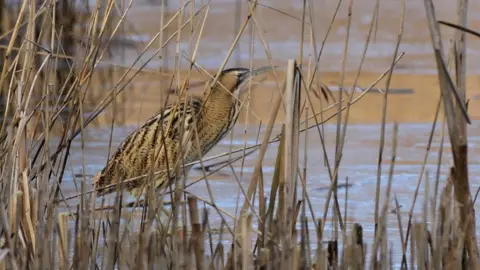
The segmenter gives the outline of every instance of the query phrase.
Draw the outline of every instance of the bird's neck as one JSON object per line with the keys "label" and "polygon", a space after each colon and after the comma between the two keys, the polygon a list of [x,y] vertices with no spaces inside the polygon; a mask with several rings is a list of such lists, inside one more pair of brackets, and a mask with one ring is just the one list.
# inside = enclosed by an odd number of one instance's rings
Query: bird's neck
{"label": "bird's neck", "polygon": [[202,152],[206,153],[230,131],[234,125],[238,117],[239,107],[235,97],[225,91],[221,90],[219,91],[214,91],[209,95],[207,94],[204,96],[202,108],[197,126],[198,130],[199,138],[203,142],[202,147]]}
{"label": "bird's neck", "polygon": [[232,94],[223,89],[213,89],[204,96],[203,105],[202,111],[203,117],[206,121],[218,121],[222,122],[224,121],[228,121],[228,117],[231,112],[233,106],[236,106],[236,99],[232,95]]}

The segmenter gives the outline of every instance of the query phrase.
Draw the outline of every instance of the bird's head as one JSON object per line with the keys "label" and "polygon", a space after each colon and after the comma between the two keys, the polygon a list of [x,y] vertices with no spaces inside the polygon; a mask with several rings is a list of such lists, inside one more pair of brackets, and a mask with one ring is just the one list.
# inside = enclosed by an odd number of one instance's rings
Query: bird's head
{"label": "bird's head", "polygon": [[247,68],[232,68],[223,70],[218,79],[218,82],[224,87],[220,86],[220,88],[226,87],[223,90],[227,89],[231,93],[238,97],[243,91],[243,87],[250,77],[253,77],[270,70],[274,68],[269,66],[251,70]]}

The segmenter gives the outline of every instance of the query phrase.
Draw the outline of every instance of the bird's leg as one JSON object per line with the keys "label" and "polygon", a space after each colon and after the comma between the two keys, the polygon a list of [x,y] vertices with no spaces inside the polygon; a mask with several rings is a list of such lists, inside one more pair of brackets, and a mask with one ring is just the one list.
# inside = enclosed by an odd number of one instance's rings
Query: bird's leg
{"label": "bird's leg", "polygon": [[[159,211],[156,211],[156,214],[159,221],[162,213],[163,211],[163,214],[170,215],[171,213],[171,209],[168,209],[164,206],[171,205],[173,201],[163,201],[159,206]],[[193,165],[183,167],[184,171],[178,170],[178,172],[182,174],[182,176],[176,179],[182,179],[183,181],[187,181],[191,169]],[[165,198],[165,195],[168,190],[167,189],[166,191],[167,187],[162,187],[155,190],[157,199],[158,198]],[[177,188],[177,183],[175,182],[171,184],[175,185],[173,187],[173,189]],[[179,186],[183,189],[183,185]],[[175,189],[171,191],[175,192]]]}
{"label": "bird's leg", "polygon": [[184,169],[183,180],[185,184],[188,179],[191,171],[191,168],[194,166],[192,165],[188,165],[190,166],[185,166]]}

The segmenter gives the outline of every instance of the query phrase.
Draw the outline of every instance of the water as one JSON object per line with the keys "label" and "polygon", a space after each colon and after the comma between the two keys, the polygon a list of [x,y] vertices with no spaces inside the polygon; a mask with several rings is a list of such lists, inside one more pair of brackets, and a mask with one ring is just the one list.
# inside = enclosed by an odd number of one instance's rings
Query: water
{"label": "water", "polygon": [[[354,223],[363,224],[365,240],[369,243],[373,240],[377,163],[380,126],[376,124],[349,126],[339,174],[339,181],[344,184],[346,177],[351,185],[348,189],[347,224],[349,230]],[[397,157],[394,170],[392,185],[392,198],[390,210],[394,208],[393,198],[396,197],[401,206],[400,213],[404,227],[408,220],[408,212],[412,204],[413,195],[420,172],[431,127],[430,123],[420,124],[405,124],[399,124]],[[256,154],[245,158],[242,171],[241,161],[233,163],[233,171],[227,167],[209,177],[209,182],[217,205],[232,214],[236,213],[237,204],[243,200],[238,183],[246,190],[256,162]],[[323,152],[317,132],[310,131],[308,138],[307,188],[316,218],[322,217],[326,201],[326,188],[330,183],[328,172],[324,165]],[[84,158],[79,139],[72,143],[71,160],[75,174],[82,174],[82,160],[85,161],[86,176],[90,176],[101,170],[105,163],[108,150],[109,130],[106,128],[86,129]],[[473,194],[480,186],[480,147],[480,121],[476,121],[469,127],[469,167],[471,190]],[[207,156],[211,156],[237,149],[242,148],[244,128],[238,124],[233,131],[234,139],[227,138],[219,143]],[[433,194],[437,159],[440,142],[440,133],[437,127],[425,170],[429,173],[430,194]],[[386,140],[382,166],[382,182],[380,187],[382,191],[386,190],[391,157],[391,142],[393,126],[389,123],[386,127]],[[276,155],[277,143],[270,145],[264,160],[263,171],[266,179],[264,194],[269,196]],[[447,137],[446,139],[442,163],[439,188],[443,187],[452,160]],[[326,147],[331,164],[334,154],[336,125],[325,125]],[[118,126],[114,131],[112,146],[116,147],[135,127],[129,126]],[[399,242],[400,238],[395,214],[390,214],[388,223],[389,241]],[[414,219],[421,221],[424,196],[424,186],[422,182],[414,212]],[[209,198],[205,183],[201,181],[187,189],[193,193],[204,198]],[[247,130],[246,146],[256,144],[256,131],[258,127],[251,126]],[[75,193],[72,182],[67,181],[73,172],[68,172],[64,186],[67,196]],[[339,189],[338,195],[341,211],[345,212],[344,205],[346,189]],[[193,169],[187,184],[202,176],[201,171]],[[211,220],[213,228],[219,225],[220,219],[211,208]],[[331,236],[332,229],[329,222],[326,228],[326,237]],[[400,260],[400,252],[395,252],[395,261]],[[223,160],[223,158],[206,163],[206,165]],[[381,192],[381,202],[383,202],[385,192]],[[275,127],[273,134],[279,132],[279,127]],[[304,157],[303,146],[299,157]],[[300,144],[304,145],[303,136]]]}
{"label": "water", "polygon": [[[338,195],[341,211],[347,211],[348,217],[346,222],[349,229],[353,223],[363,224],[365,240],[370,244],[373,237],[378,150],[380,137],[379,117],[366,117],[372,114],[380,115],[380,102],[365,104],[351,117],[365,118],[374,124],[354,124],[349,126],[339,173],[339,182],[344,183],[348,177],[348,209],[344,209],[346,189],[339,189]],[[405,80],[399,83],[403,87],[416,87],[416,96],[389,100],[389,117],[416,113],[411,118],[420,123],[401,122],[399,126],[398,146],[392,184],[392,198],[396,197],[401,207],[400,216],[405,227],[423,160],[432,123],[421,123],[435,111],[424,104],[436,104],[430,93],[440,93],[435,83],[438,78],[428,79]],[[253,40],[248,35],[250,28],[246,31],[227,66],[241,65],[248,66],[251,56],[255,66],[268,64],[269,57],[264,46],[268,47],[274,65],[285,65],[288,59],[297,58],[301,47],[299,30],[302,11],[301,1],[293,3],[285,0],[260,1],[263,5],[272,6],[297,18],[288,17],[263,6],[258,6],[256,16],[259,27]],[[395,74],[435,74],[436,67],[434,59],[422,1],[407,1],[406,17],[403,39],[398,51],[407,53],[395,69]],[[235,0],[215,0],[211,2],[210,11],[198,50],[196,61],[205,68],[216,69],[223,62],[236,33],[234,18]],[[138,44],[115,48],[120,52],[107,61],[129,67],[159,29],[161,8],[160,1],[136,0],[126,18],[129,24],[125,33],[119,32],[119,36]],[[76,194],[71,176],[85,174],[88,179],[102,169],[105,164],[108,153],[110,131],[108,127],[86,128],[83,150],[79,138],[73,142],[70,160],[74,171],[67,171],[63,186],[66,196]],[[394,52],[400,20],[400,0],[382,0],[376,37],[367,50],[364,71],[376,73],[382,72],[390,66]],[[246,189],[254,169],[257,153],[243,159],[233,164],[233,170],[227,167],[209,177],[210,184],[216,204],[230,213],[235,214],[238,203],[244,202],[238,184]],[[326,188],[331,184],[318,134],[313,128],[308,134],[307,188],[315,216],[322,217],[326,201]],[[349,47],[347,52],[346,71],[356,71],[361,58],[375,1],[354,1]],[[347,1],[344,1],[323,51],[320,61],[320,71],[341,71],[347,20]],[[480,121],[476,120],[469,128],[469,167],[470,187],[473,194],[480,186]],[[337,4],[337,0],[325,0],[314,4],[312,18],[314,27],[315,45],[318,52]],[[234,140],[229,136],[217,145],[207,156],[212,156],[242,147],[245,142],[243,125],[238,125],[233,130]],[[440,140],[440,133],[437,128],[425,169],[429,174],[429,187],[433,191]],[[468,38],[468,74],[480,74],[480,39]],[[386,126],[386,139],[382,165],[381,190],[386,190],[391,157],[392,123]],[[277,143],[270,145],[263,162],[263,170],[266,180],[264,193],[268,197],[275,164]],[[158,92],[147,91],[145,95],[128,90],[129,102],[134,98],[132,107],[137,108],[147,103],[156,111],[160,105],[156,100]],[[455,1],[436,0],[437,18],[448,21],[455,21]],[[325,125],[326,150],[331,164],[335,153],[335,125]],[[442,188],[452,161],[448,138],[446,138],[440,177],[440,188]],[[112,152],[135,127],[131,125],[117,125],[114,129]],[[473,29],[480,29],[480,3],[470,2],[468,26]],[[399,242],[398,226],[395,214],[390,214],[388,223],[389,241]],[[424,197],[424,186],[422,182],[414,211],[414,218],[420,221]],[[209,197],[204,180],[188,188],[191,192],[204,198]],[[247,127],[246,146],[257,145],[257,125]],[[182,53],[190,54],[189,31],[182,32],[179,48]],[[307,33],[303,48],[306,64],[313,53]],[[156,41],[153,47],[140,57],[139,66],[152,57],[158,46]],[[164,63],[155,56],[145,68],[157,70]],[[174,41],[168,48],[169,61],[173,67],[176,45]],[[472,101],[469,109],[480,118],[478,98]],[[181,5],[181,1],[169,1],[168,11],[175,12]],[[448,35],[453,31],[442,26],[444,47],[448,47]],[[201,171],[192,169],[188,183],[202,176]],[[303,168],[304,138],[302,134],[301,139],[300,167]],[[468,88],[468,93],[480,94],[478,84]],[[157,87],[152,79],[140,86],[142,92],[149,85]],[[211,218],[214,228],[220,221],[214,213]],[[246,3],[242,3],[242,21],[246,16]],[[330,222],[326,228],[326,238],[332,235]],[[381,101],[381,97],[372,97],[365,102]],[[394,260],[398,262],[400,254],[398,250],[394,253]],[[265,107],[263,100],[257,101],[256,107]],[[207,1],[195,1],[197,9]],[[267,45],[263,43],[258,33],[259,28]],[[250,41],[255,47],[250,54]],[[189,64],[182,58],[182,67]],[[227,159],[225,157],[205,164]],[[273,133],[280,132],[277,125]],[[137,102],[140,96],[143,103]],[[409,103],[414,109],[405,106]],[[384,200],[382,191],[380,201]],[[260,141],[264,134],[261,130]],[[241,62],[235,64],[235,58]]]}
{"label": "water", "polygon": [[[274,65],[284,65],[288,59],[297,58],[300,50],[302,6],[302,1],[296,4],[281,0],[279,1],[264,1],[257,7],[256,20],[258,24],[255,37],[251,39],[249,26],[241,38],[227,66],[248,65],[252,56],[254,65],[267,65],[271,56]],[[424,8],[423,1],[406,1],[406,16],[402,41],[398,52],[406,52],[404,59],[397,67],[396,73],[435,74],[436,70]],[[216,69],[221,64],[238,32],[235,26],[236,3],[232,0],[216,0],[211,2],[209,13],[196,56],[197,63],[208,69]],[[381,72],[390,65],[395,47],[400,26],[401,1],[387,0],[380,5],[378,27],[366,53],[365,70],[377,72]],[[158,14],[162,12],[161,1],[135,1],[127,17],[135,31],[128,31],[126,38],[142,42],[136,50],[126,49],[124,54],[117,54],[115,62],[128,65],[134,61],[147,42],[160,30],[160,23]],[[347,71],[354,71],[358,68],[363,51],[376,1],[354,1],[346,65]],[[314,52],[319,52],[338,2],[334,0],[326,0],[307,8],[306,19],[307,23],[303,49],[306,62]],[[344,1],[337,16],[322,53],[320,67],[321,71],[340,71],[347,29],[347,15],[348,1]],[[480,59],[480,39],[469,36],[467,44],[468,59],[467,63],[470,74],[480,74],[478,63]],[[437,18],[446,21],[456,22],[455,8],[457,4],[444,0],[435,0]],[[469,3],[468,26],[473,29],[479,29],[480,3]],[[179,47],[180,51],[191,56],[189,26],[182,32]],[[445,48],[448,48],[452,30],[445,26],[441,26]],[[173,15],[182,5],[182,1],[168,1],[168,9]],[[157,57],[148,64],[148,68],[156,69],[163,64]],[[247,16],[247,4],[242,2],[242,8],[240,12],[241,24]],[[175,55],[176,49],[176,36],[168,48],[170,56]],[[145,62],[159,46],[156,45],[141,58]],[[310,37],[309,21],[313,22],[312,32],[315,40],[315,51]],[[206,2],[196,0],[196,11]],[[190,14],[190,7],[186,8],[184,22]],[[175,20],[168,36],[172,34],[177,25]],[[200,13],[198,20],[199,25],[205,13]],[[189,63],[182,58],[183,65],[187,67]],[[252,43],[254,47],[253,51],[249,50]],[[312,19],[308,18],[312,10]],[[193,40],[199,38],[196,33]]]}

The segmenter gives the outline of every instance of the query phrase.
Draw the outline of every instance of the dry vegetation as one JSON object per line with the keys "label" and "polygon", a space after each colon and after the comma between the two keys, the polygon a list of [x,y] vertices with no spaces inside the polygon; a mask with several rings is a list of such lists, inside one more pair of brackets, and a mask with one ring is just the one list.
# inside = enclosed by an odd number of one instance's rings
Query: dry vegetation
{"label": "dry vegetation", "polygon": [[[62,186],[69,163],[70,147],[74,138],[83,142],[83,130],[108,108],[113,110],[112,126],[118,124],[116,106],[121,103],[120,94],[128,89],[131,80],[145,69],[136,62],[131,67],[107,68],[110,47],[125,23],[132,1],[124,5],[108,0],[78,10],[78,4],[68,0],[36,2],[26,0],[2,10],[2,69],[0,81],[3,102],[0,135],[1,170],[0,221],[2,240],[0,252],[0,269],[249,269],[253,267],[260,269],[383,269],[394,267],[426,269],[479,269],[475,224],[474,203],[469,188],[467,144],[468,106],[465,100],[465,31],[458,30],[446,58],[431,0],[424,0],[438,71],[441,95],[431,133],[406,224],[402,224],[397,200],[391,187],[395,166],[398,128],[395,124],[393,138],[384,137],[389,85],[394,66],[404,56],[396,47],[391,66],[362,94],[355,96],[354,91],[341,92],[328,108],[315,112],[308,92],[314,87],[320,90],[318,63],[326,37],[308,62],[304,62],[304,51],[300,50],[298,59],[285,63],[285,81],[277,80],[278,90],[284,93],[272,101],[270,119],[258,145],[240,150],[241,156],[256,155],[255,171],[241,197],[238,214],[228,213],[216,204],[213,196],[202,198],[185,190],[185,182],[179,182],[159,197],[150,189],[145,199],[126,206],[119,186],[112,206],[108,206],[105,198],[96,198],[91,191],[90,178],[75,179],[78,187],[77,204],[63,195]],[[375,236],[370,246],[363,238],[362,224],[348,224],[337,197],[338,179],[350,108],[385,77],[382,129],[379,148],[375,216]],[[193,31],[187,61],[194,63],[205,20],[209,15],[209,2],[201,6],[184,0],[181,9],[161,18],[161,28],[139,54],[139,59],[149,48],[176,63],[173,69],[147,72],[170,73],[182,91],[187,87],[190,71],[202,68],[195,64],[181,70],[179,60],[185,54],[165,55],[163,47],[178,42],[183,32]],[[300,136],[317,136],[324,153],[331,184],[325,198],[326,206],[321,217],[315,216],[306,187],[307,146],[300,145]],[[425,179],[425,165],[435,129],[443,130],[438,164],[440,169],[443,147],[443,131],[446,125],[454,158],[449,176],[441,176],[437,170],[435,187],[430,187]],[[251,35],[258,35],[268,52],[268,47],[256,22],[257,1],[249,1],[249,17],[238,19],[238,33],[219,71],[225,66],[247,25],[254,25]],[[265,181],[262,166],[266,150],[274,142],[278,142],[277,157],[269,197],[264,197]],[[325,149],[321,123],[337,116],[336,150],[332,159]],[[387,140],[393,142],[387,190],[380,189],[384,151]],[[414,221],[412,215],[421,184],[432,201],[423,202],[423,220]],[[310,1],[305,1],[301,30],[305,39],[313,43],[313,25],[309,23]],[[395,216],[389,213],[394,208],[402,240],[388,238],[387,219]],[[92,79],[96,76],[104,77],[106,95],[100,99],[92,93]],[[286,116],[281,134],[271,134],[278,110],[285,110]],[[465,26],[468,1],[459,0],[458,24]],[[378,0],[364,49],[364,56],[374,32],[378,9]],[[325,225],[330,222],[335,233],[331,240],[324,237]],[[393,251],[404,254],[401,262],[392,262]],[[121,73],[119,81],[108,81],[110,72]],[[219,229],[211,225],[212,215],[221,220]],[[398,45],[402,40],[403,18],[398,27]],[[347,51],[351,20],[349,18],[344,51]],[[351,9],[351,3],[339,1],[339,9]],[[438,186],[440,177],[449,177],[446,186]],[[204,180],[208,186],[208,176],[213,173],[204,171]],[[174,80],[164,79],[168,89]],[[385,201],[380,201],[380,192],[386,193]],[[326,93],[316,98],[333,98]],[[306,96],[304,104],[300,103],[300,96]],[[363,57],[356,78],[362,69]],[[333,215],[327,216],[331,207]]]}

